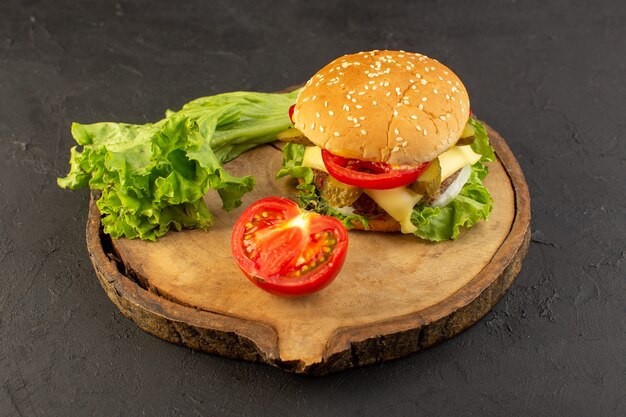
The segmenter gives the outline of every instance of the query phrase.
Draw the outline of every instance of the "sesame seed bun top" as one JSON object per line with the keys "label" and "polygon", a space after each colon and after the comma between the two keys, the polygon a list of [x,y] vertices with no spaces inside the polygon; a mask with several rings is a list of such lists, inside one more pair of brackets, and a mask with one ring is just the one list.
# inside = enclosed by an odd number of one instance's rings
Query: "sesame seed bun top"
{"label": "sesame seed bun top", "polygon": [[293,115],[295,127],[302,131],[313,143],[337,155],[371,161],[382,161],[397,165],[416,165],[433,159],[456,143],[469,117],[469,97],[463,84],[451,70],[437,61],[420,54],[401,51],[377,50],[339,57],[316,73],[299,93]]}

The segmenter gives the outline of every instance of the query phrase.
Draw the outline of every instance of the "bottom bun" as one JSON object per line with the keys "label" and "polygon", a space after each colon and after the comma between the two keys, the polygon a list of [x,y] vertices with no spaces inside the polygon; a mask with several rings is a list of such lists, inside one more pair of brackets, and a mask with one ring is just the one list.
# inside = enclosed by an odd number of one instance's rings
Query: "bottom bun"
{"label": "bottom bun", "polygon": [[362,222],[354,221],[352,222],[353,230],[358,230],[378,232],[401,232],[401,226],[397,221],[387,214],[383,216],[379,216],[375,218],[367,218],[369,228],[367,229],[360,223]]}

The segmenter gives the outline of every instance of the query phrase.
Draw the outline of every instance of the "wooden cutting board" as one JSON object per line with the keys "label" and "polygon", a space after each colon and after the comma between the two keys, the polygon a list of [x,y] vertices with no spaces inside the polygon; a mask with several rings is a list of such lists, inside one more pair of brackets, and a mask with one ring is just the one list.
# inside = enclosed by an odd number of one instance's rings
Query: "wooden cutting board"
{"label": "wooden cutting board", "polygon": [[245,197],[243,206],[229,214],[221,210],[218,195],[210,193],[205,200],[216,217],[214,225],[207,231],[195,230],[171,232],[156,242],[123,239],[112,240],[101,232],[99,213],[92,194],[87,231],[88,248],[94,267],[102,285],[113,302],[142,329],[166,340],[211,353],[236,358],[264,362],[292,372],[321,374],[400,357],[433,345],[455,335],[484,316],[501,297],[518,273],[529,244],[530,204],[528,190],[520,167],[503,139],[493,129],[487,129],[499,160],[489,165],[490,173],[484,182],[494,198],[494,209],[490,220],[463,232],[457,240],[434,244],[404,235],[352,231],[345,265],[334,283],[321,292],[302,298],[281,298],[264,292],[250,283],[239,270],[231,256],[229,243],[232,227],[240,213],[252,202],[269,195],[294,195],[294,182],[287,180],[273,180],[281,162],[281,151],[273,145],[265,145],[246,153],[226,166],[233,175],[253,174],[257,182],[254,191]]}

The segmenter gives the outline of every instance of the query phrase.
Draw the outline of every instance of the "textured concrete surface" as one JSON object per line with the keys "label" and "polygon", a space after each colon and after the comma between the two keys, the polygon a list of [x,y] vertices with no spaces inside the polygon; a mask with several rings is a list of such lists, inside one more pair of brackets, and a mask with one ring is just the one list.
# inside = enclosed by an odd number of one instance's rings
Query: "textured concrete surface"
{"label": "textured concrete surface", "polygon": [[[87,416],[331,415],[626,416],[626,121],[626,2],[534,1],[419,2],[373,1],[256,2],[250,1],[128,2],[5,0],[0,3],[0,391],[0,416]],[[147,122],[197,96],[240,89],[271,91],[303,81],[319,67],[340,54],[374,48],[417,50],[442,60],[462,77],[470,93],[473,110],[506,137],[525,171],[532,198],[534,239],[523,270],[505,298],[476,326],[440,346],[403,359],[317,379],[295,376],[267,366],[209,356],[161,341],[139,330],[116,310],[99,286],[87,256],[84,239],[88,194],[57,189],[54,178],[66,174],[71,122],[119,121]]]}

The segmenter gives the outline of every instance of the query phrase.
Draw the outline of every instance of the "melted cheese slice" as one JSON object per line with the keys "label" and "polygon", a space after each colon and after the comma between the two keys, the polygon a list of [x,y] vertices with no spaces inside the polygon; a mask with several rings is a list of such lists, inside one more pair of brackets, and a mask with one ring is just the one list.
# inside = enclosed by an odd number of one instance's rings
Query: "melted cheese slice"
{"label": "melted cheese slice", "polygon": [[439,161],[440,161],[442,181],[446,179],[458,170],[467,165],[472,165],[480,160],[481,156],[473,151],[470,144],[463,146],[455,146],[443,153],[439,155]]}
{"label": "melted cheese slice", "polygon": [[[377,190],[365,189],[364,192],[370,197],[393,218],[400,223],[402,233],[413,233],[416,229],[410,219],[411,214],[414,207],[422,198],[423,196],[414,192],[406,187],[399,187],[386,190]],[[472,165],[480,160],[481,155],[474,153],[469,144],[464,146],[455,146],[443,153],[439,155],[442,174],[442,181],[446,179],[458,170],[468,165]],[[305,149],[302,165],[308,167],[322,171],[327,172],[321,156],[321,148],[314,146],[310,146]]]}
{"label": "melted cheese slice", "polygon": [[303,158],[302,166],[308,167],[322,171],[328,173],[323,161],[321,154],[321,148],[314,146],[306,146],[305,151]]}
{"label": "melted cheese slice", "polygon": [[413,207],[424,197],[405,187],[399,187],[390,189],[382,190],[365,189],[364,192],[370,197],[393,218],[400,223],[402,233],[414,233],[417,229],[413,224],[410,219]]}

